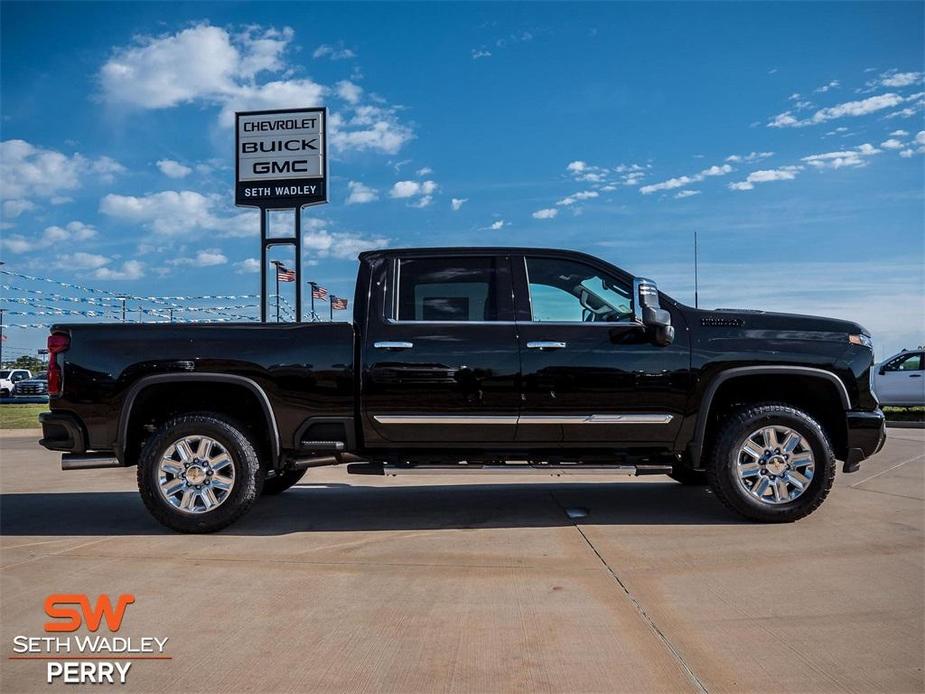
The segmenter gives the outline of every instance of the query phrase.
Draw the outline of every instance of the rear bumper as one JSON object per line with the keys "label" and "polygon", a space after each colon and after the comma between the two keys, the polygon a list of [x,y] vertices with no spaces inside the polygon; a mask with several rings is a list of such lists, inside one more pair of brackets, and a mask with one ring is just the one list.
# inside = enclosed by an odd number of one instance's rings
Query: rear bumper
{"label": "rear bumper", "polygon": [[48,412],[38,415],[43,431],[43,437],[38,443],[50,450],[81,454],[86,452],[86,438],[81,421],[73,414],[66,412]]}
{"label": "rear bumper", "polygon": [[858,470],[862,461],[878,452],[882,447],[885,441],[885,418],[880,408],[872,411],[859,411],[851,410],[846,413],[847,435],[847,453],[842,472],[854,472]]}

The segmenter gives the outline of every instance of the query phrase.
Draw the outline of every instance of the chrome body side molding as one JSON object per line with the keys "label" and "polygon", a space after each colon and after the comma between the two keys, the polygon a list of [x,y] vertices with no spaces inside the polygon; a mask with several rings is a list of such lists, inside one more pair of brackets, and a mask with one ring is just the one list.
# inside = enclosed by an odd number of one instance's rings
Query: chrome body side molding
{"label": "chrome body side molding", "polygon": [[600,414],[565,416],[526,415],[516,416],[442,415],[374,415],[373,418],[378,424],[393,425],[509,425],[515,424],[532,425],[543,425],[628,424],[669,424],[675,415],[660,413],[652,414]]}

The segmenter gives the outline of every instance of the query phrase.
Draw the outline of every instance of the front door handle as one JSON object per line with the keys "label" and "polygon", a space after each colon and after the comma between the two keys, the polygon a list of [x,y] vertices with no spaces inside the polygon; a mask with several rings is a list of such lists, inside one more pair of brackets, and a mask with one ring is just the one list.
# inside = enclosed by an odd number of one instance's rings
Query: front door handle
{"label": "front door handle", "polygon": [[374,348],[378,349],[399,350],[412,349],[414,345],[412,342],[402,341],[378,341],[374,343]]}
{"label": "front door handle", "polygon": [[567,342],[555,341],[531,341],[527,343],[527,348],[531,349],[548,350],[564,349],[567,346]]}
{"label": "front door handle", "polygon": [[920,378],[923,376],[920,374],[912,374],[908,377],[913,378]]}

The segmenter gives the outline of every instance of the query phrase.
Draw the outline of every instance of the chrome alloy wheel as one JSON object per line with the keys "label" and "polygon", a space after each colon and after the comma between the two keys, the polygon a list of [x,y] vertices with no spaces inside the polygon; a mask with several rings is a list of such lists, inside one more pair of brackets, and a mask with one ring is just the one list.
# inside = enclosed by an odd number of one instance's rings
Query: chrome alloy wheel
{"label": "chrome alloy wheel", "polygon": [[158,466],[158,488],[163,498],[172,506],[182,512],[190,514],[199,514],[212,511],[223,503],[231,493],[235,477],[235,469],[227,449],[214,439],[204,436],[190,435],[177,440],[166,449]]}
{"label": "chrome alloy wheel", "polygon": [[790,427],[775,425],[761,428],[746,437],[738,451],[736,469],[739,481],[748,494],[765,504],[780,504],[792,501],[801,496],[810,485],[815,467],[813,452],[807,439]]}

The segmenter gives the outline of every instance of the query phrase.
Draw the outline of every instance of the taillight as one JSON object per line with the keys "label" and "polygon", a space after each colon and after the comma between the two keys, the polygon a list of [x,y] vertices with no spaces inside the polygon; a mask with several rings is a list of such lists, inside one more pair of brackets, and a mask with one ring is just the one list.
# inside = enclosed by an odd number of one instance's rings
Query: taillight
{"label": "taillight", "polygon": [[62,374],[60,365],[57,362],[57,355],[67,350],[70,345],[70,338],[68,334],[57,332],[49,335],[47,342],[49,356],[48,373],[48,391],[49,395],[60,395],[62,388]]}

